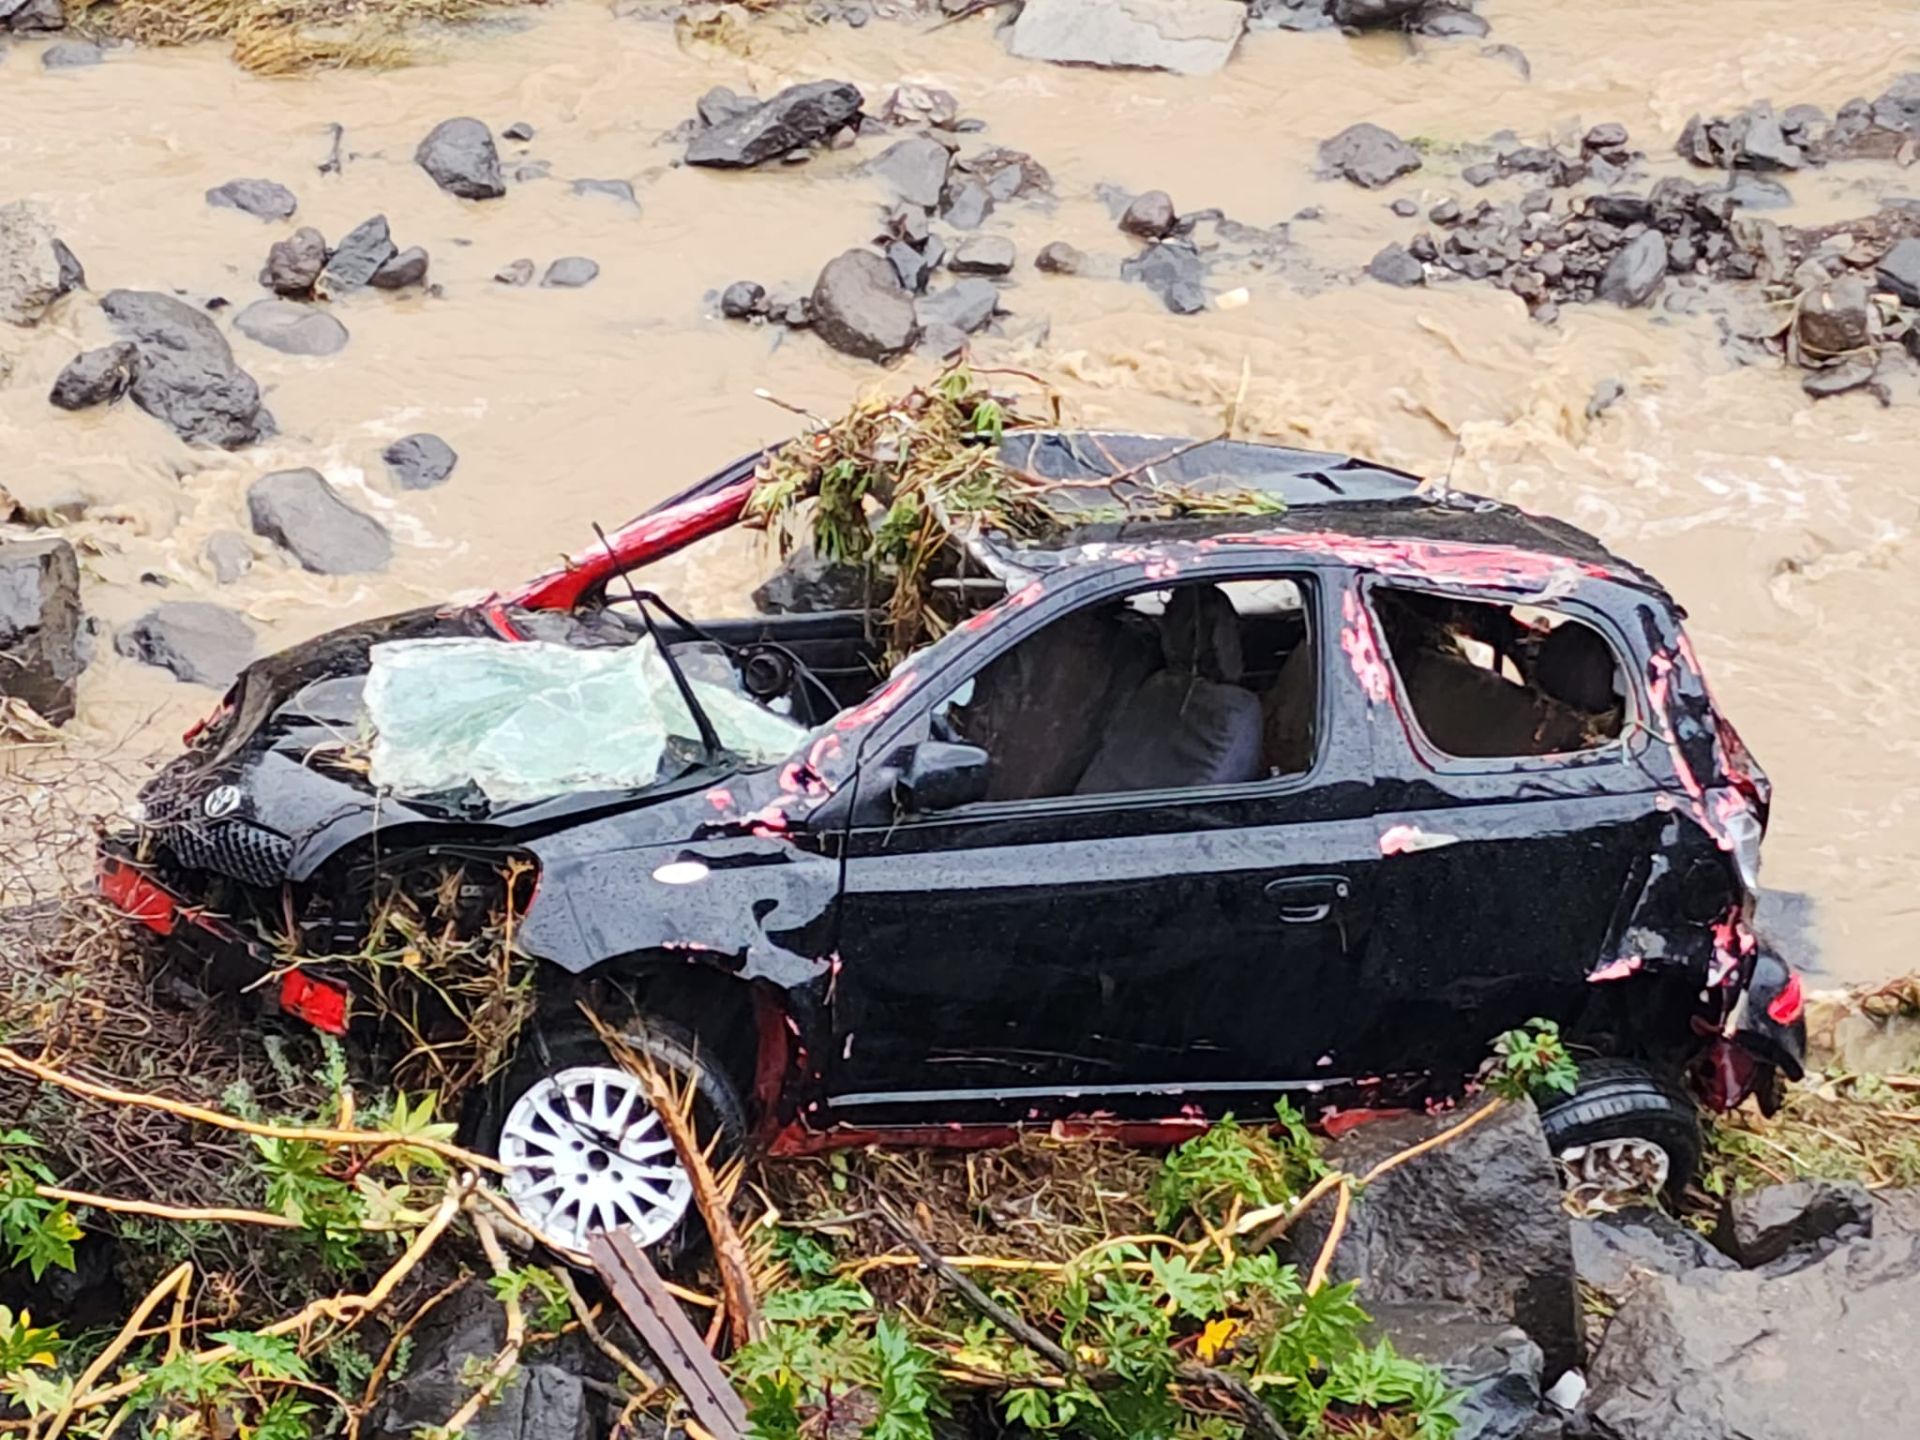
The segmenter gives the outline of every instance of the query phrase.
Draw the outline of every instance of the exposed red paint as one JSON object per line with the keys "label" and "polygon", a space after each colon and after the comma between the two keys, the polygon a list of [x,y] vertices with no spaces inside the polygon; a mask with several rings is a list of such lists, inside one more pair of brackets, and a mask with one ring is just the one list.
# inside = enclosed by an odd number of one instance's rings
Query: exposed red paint
{"label": "exposed red paint", "polygon": [[1768,1017],[1777,1024],[1784,1026],[1793,1024],[1801,1018],[1804,1012],[1804,993],[1801,978],[1796,974],[1791,974],[1786,984],[1766,1007]]}
{"label": "exposed red paint", "polygon": [[1176,561],[1168,557],[1147,562],[1144,571],[1144,578],[1150,581],[1160,581],[1174,579],[1180,572],[1182,566]]}
{"label": "exposed red paint", "polygon": [[1386,702],[1390,688],[1389,678],[1370,619],[1354,593],[1350,590],[1343,596],[1343,622],[1340,645],[1370,701],[1377,704]]}
{"label": "exposed red paint", "polygon": [[499,638],[514,642],[526,641],[527,637],[513,623],[504,605],[497,603],[489,603],[483,609],[483,616]]}
{"label": "exposed red paint", "polygon": [[567,558],[564,568],[543,575],[503,598],[509,603],[532,609],[571,609],[592,588],[614,574],[665,556],[739,521],[756,480],[748,475],[730,485],[663,510],[641,516],[609,535],[606,545],[596,543]]}
{"label": "exposed red paint", "polygon": [[1736,1109],[1752,1092],[1759,1078],[1760,1061],[1744,1047],[1722,1037],[1715,1040],[1703,1053],[1693,1068],[1694,1087],[1702,1102],[1707,1108],[1725,1113]]}
{"label": "exposed red paint", "polygon": [[1644,963],[1643,957],[1636,954],[1629,954],[1618,958],[1589,972],[1587,979],[1590,984],[1606,983],[1626,979],[1640,972]]}
{"label": "exposed red paint", "polygon": [[777,1132],[779,1105],[789,1065],[788,1025],[792,1019],[768,987],[755,984],[751,990],[757,1039],[753,1085],[756,1139],[764,1143],[772,1139]]}
{"label": "exposed red paint", "polygon": [[1736,907],[1712,924],[1714,964],[1708,975],[1708,986],[1715,987],[1730,984],[1739,977],[1742,963],[1757,950],[1757,938]]}
{"label": "exposed red paint", "polygon": [[104,857],[99,866],[98,883],[101,894],[127,918],[163,936],[172,935],[180,909],[174,897],[131,865],[112,857]]}
{"label": "exposed red paint", "polygon": [[1461,542],[1364,537],[1331,532],[1289,532],[1277,531],[1223,536],[1202,545],[1247,545],[1330,556],[1343,562],[1398,578],[1427,579],[1495,588],[1517,587],[1537,591],[1564,574],[1606,579],[1617,578],[1605,567],[1560,556],[1508,547]]}
{"label": "exposed red paint", "polygon": [[731,791],[723,787],[719,787],[705,792],[705,799],[716,811],[723,814],[733,809],[735,805],[735,801]]}
{"label": "exposed red paint", "polygon": [[890,712],[908,692],[916,681],[915,667],[905,666],[863,704],[842,713],[835,721],[835,729],[844,732],[874,724]]}
{"label": "exposed red paint", "polygon": [[1407,1116],[1413,1112],[1404,1108],[1379,1108],[1371,1109],[1329,1110],[1323,1113],[1318,1123],[1320,1128],[1329,1139],[1338,1139],[1367,1124],[1383,1120]]}
{"label": "exposed red paint", "polygon": [[315,979],[296,969],[286,973],[280,987],[279,1004],[282,1011],[304,1021],[318,1029],[334,1035],[346,1035],[348,1027],[349,993],[343,986]]}

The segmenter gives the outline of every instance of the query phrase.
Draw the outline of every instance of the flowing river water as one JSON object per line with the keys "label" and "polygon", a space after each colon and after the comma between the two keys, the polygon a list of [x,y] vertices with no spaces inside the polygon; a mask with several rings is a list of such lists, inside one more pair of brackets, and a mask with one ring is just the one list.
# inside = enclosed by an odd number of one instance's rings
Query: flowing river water
{"label": "flowing river water", "polygon": [[[299,360],[233,337],[281,425],[277,438],[236,455],[190,448],[130,405],[65,415],[46,404],[47,387],[74,351],[112,338],[92,301],[70,298],[36,329],[0,332],[13,374],[0,388],[0,485],[27,507],[68,506],[64,532],[82,547],[88,608],[110,631],[162,599],[213,599],[242,611],[267,650],[353,619],[512,582],[738,454],[791,431],[793,419],[754,390],[830,415],[884,376],[805,335],[721,320],[712,293],[736,278],[805,289],[827,258],[872,239],[885,197],[860,167],[885,141],[741,174],[684,168],[666,135],[716,83],[755,93],[825,76],[856,82],[874,105],[901,81],[948,88],[993,142],[1032,153],[1054,176],[1057,203],[1003,206],[987,223],[1020,247],[1004,330],[976,353],[1049,375],[1081,422],[1172,432],[1208,433],[1243,386],[1242,433],[1364,455],[1573,520],[1664,579],[1684,605],[1715,689],[1777,785],[1766,880],[1813,918],[1798,960],[1833,980],[1871,979],[1911,968],[1911,869],[1920,853],[1920,572],[1914,548],[1920,405],[1911,394],[1808,400],[1793,371],[1729,359],[1712,316],[1571,306],[1545,326],[1505,292],[1466,283],[1409,291],[1353,278],[1377,248],[1423,224],[1392,215],[1391,200],[1473,199],[1451,149],[1509,129],[1528,143],[1571,142],[1596,121],[1624,122],[1655,174],[1685,173],[1671,142],[1692,112],[1727,113],[1758,98],[1836,106],[1920,65],[1920,12],[1903,0],[1699,0],[1482,0],[1496,42],[1523,51],[1530,73],[1479,43],[1269,32],[1249,34],[1224,72],[1205,78],[1045,66],[1008,57],[987,18],[817,26],[780,12],[742,23],[724,46],[594,0],[567,0],[471,31],[436,36],[412,68],[265,80],[241,72],[221,47],[115,53],[88,70],[44,71],[30,42],[0,60],[0,200],[36,200],[87,266],[91,284],[253,300],[266,245],[292,229],[205,205],[203,191],[240,175],[279,179],[329,239],[383,211],[399,245],[425,245],[442,294],[363,292],[333,307],[353,337],[337,356]],[[1310,207],[1282,261],[1237,277],[1247,303],[1178,318],[1138,285],[1035,273],[1031,255],[1055,238],[1116,262],[1131,251],[1098,191],[1109,184],[1268,227]],[[378,577],[307,575],[257,543],[252,571],[223,587],[201,557],[210,532],[246,528],[244,488],[261,473],[311,464],[395,532],[395,563]],[[108,755],[129,784],[215,697],[113,654],[106,640],[85,678],[70,753]],[[420,137],[455,114],[537,129],[505,158],[549,161],[552,173],[483,204],[443,195],[411,161]],[[1317,142],[1360,119],[1430,144],[1427,167],[1377,192],[1314,177]],[[1857,162],[1791,178],[1790,224],[1838,221],[1915,190],[1894,162]],[[697,613],[740,603],[754,557],[722,550],[670,565],[668,588]],[[437,431],[462,457],[451,482],[425,493],[390,488],[378,452],[395,436]],[[512,258],[594,257],[602,274],[584,290],[505,287],[490,278]],[[630,180],[641,209],[569,188],[580,177]],[[345,127],[343,168],[322,176],[334,123]],[[1625,396],[1590,419],[1595,386],[1617,379]]]}

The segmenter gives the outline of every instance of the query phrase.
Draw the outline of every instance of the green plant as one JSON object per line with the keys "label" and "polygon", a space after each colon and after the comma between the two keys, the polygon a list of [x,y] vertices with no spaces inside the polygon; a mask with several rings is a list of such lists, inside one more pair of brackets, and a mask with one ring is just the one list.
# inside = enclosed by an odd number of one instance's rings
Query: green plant
{"label": "green plant", "polygon": [[39,1145],[33,1136],[18,1129],[0,1132],[0,1245],[6,1248],[11,1266],[25,1265],[37,1282],[51,1265],[71,1271],[74,1267],[73,1246],[82,1233],[65,1202],[42,1197],[39,1187],[55,1185],[57,1177],[38,1155]]}
{"label": "green plant", "polygon": [[491,1277],[488,1283],[495,1296],[504,1303],[510,1300],[523,1303],[534,1329],[556,1334],[568,1324],[573,1314],[571,1299],[563,1281],[548,1268],[529,1264]]}
{"label": "green plant", "polygon": [[1535,1017],[1519,1028],[1504,1032],[1493,1041],[1493,1062],[1484,1079],[1489,1090],[1503,1098],[1516,1101],[1543,1094],[1573,1094],[1578,1082],[1578,1067],[1567,1050],[1555,1022]]}
{"label": "green plant", "polygon": [[1275,1106],[1276,1120],[1270,1129],[1243,1128],[1229,1115],[1199,1135],[1172,1150],[1153,1187],[1152,1196],[1160,1224],[1165,1227],[1190,1210],[1217,1226],[1232,1207],[1257,1208],[1292,1201],[1326,1170],[1301,1113],[1283,1099]]}

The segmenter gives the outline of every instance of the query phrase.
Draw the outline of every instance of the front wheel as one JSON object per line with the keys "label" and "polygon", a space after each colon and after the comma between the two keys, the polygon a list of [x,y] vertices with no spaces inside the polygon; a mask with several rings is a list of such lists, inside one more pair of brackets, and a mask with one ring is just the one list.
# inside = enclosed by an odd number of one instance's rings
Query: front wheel
{"label": "front wheel", "polygon": [[1582,1061],[1575,1092],[1540,1104],[1540,1117],[1547,1141],[1574,1191],[1610,1196],[1634,1192],[1660,1192],[1677,1201],[1697,1173],[1704,1143],[1697,1105],[1684,1085],[1639,1062],[1615,1059]]}
{"label": "front wheel", "polygon": [[[684,1250],[697,1226],[689,1223],[694,1187],[641,1080],[617,1062],[595,1034],[569,1031],[545,1042],[529,1035],[508,1075],[490,1138],[492,1152],[505,1168],[504,1192],[543,1239],[564,1250],[584,1252],[593,1233],[624,1228],[643,1247],[669,1259]],[[704,1145],[718,1138],[721,1153],[739,1146],[747,1130],[738,1094],[720,1067],[703,1058],[697,1039],[652,1020],[637,1017],[621,1029],[625,1043],[676,1087],[692,1086],[694,1135]]]}

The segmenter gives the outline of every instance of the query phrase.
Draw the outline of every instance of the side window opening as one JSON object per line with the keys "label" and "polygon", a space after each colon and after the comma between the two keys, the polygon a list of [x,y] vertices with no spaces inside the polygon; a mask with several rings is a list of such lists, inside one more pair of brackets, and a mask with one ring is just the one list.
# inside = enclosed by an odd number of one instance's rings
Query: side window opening
{"label": "side window opening", "polygon": [[1462,758],[1514,758],[1573,753],[1600,748],[1621,737],[1625,716],[1623,673],[1613,647],[1596,628],[1573,617],[1542,608],[1462,599],[1385,586],[1373,590],[1373,604],[1389,653],[1420,730],[1439,751]]}
{"label": "side window opening", "polygon": [[1313,758],[1316,678],[1303,584],[1277,577],[1219,583],[1195,582],[1143,591],[1065,615],[1026,638],[962,685],[935,712],[935,734],[978,745],[990,754],[988,800],[1023,800],[1256,782],[1309,769]]}

